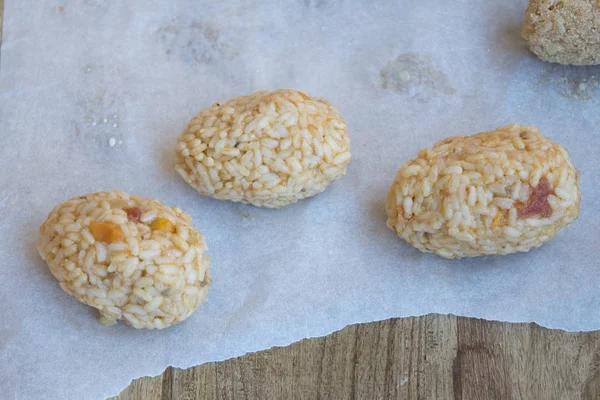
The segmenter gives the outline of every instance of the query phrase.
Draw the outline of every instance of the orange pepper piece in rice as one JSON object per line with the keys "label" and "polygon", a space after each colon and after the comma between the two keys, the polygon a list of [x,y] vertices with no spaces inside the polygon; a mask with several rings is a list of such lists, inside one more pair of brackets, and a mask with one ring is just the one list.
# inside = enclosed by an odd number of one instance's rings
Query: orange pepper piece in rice
{"label": "orange pepper piece in rice", "polygon": [[118,242],[123,240],[125,235],[118,224],[110,222],[90,222],[90,230],[95,240],[99,242],[111,243]]}

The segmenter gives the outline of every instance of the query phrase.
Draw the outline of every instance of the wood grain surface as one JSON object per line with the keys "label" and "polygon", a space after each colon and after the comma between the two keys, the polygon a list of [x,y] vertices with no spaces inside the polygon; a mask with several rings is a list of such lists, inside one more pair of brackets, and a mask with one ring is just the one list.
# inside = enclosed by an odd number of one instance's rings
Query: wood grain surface
{"label": "wood grain surface", "polygon": [[534,324],[514,324],[447,315],[433,315],[389,320],[349,326],[326,337],[306,339],[283,348],[276,348],[220,362],[205,364],[185,370],[170,367],[159,377],[137,379],[114,400],[229,399],[259,400],[270,399],[517,399],[600,399],[600,332],[574,333],[546,329]]}

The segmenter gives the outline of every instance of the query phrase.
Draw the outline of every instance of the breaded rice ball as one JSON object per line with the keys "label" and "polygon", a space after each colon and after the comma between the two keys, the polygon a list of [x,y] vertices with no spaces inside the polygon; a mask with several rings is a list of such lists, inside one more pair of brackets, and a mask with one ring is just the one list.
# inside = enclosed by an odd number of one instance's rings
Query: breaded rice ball
{"label": "breaded rice ball", "polygon": [[522,31],[523,36],[526,40],[531,51],[544,61],[563,64],[580,65],[589,65],[600,64],[600,1],[592,0],[531,0],[526,12],[525,21]]}

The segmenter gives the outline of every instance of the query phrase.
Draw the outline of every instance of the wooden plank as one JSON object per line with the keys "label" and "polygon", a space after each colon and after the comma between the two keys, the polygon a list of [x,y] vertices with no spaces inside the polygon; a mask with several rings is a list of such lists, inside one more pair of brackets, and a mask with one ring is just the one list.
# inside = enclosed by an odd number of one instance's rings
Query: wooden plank
{"label": "wooden plank", "polygon": [[276,348],[217,363],[210,363],[184,370],[168,368],[160,377],[137,379],[114,400],[170,399],[261,399],[493,399],[600,399],[600,332],[574,333],[546,329],[533,324],[513,324],[446,315],[428,315],[423,317],[402,318],[349,326],[340,331],[321,338],[306,339],[283,348]]}
{"label": "wooden plank", "polygon": [[116,398],[136,399],[155,400],[162,400],[162,388],[164,377],[167,372],[166,370],[163,374],[157,377],[144,377],[137,379]]}

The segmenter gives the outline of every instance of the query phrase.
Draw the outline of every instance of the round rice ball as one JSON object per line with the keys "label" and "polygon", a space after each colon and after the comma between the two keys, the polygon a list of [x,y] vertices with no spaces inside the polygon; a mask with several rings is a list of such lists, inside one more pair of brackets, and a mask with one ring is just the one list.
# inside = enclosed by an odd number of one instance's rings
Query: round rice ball
{"label": "round rice ball", "polygon": [[337,109],[324,99],[315,99],[301,92],[290,90],[278,90],[274,92],[261,91],[247,96],[236,97],[224,103],[217,103],[201,112],[191,120],[184,132],[179,136],[176,150],[180,163],[175,167],[183,179],[201,194],[224,200],[247,203],[262,207],[279,208],[322,192],[331,183],[344,175],[351,157],[350,142],[345,122]]}
{"label": "round rice ball", "polygon": [[547,242],[580,216],[580,196],[578,172],[571,162],[568,153],[564,148],[541,135],[536,127],[511,125],[475,135],[450,137],[435,144],[432,148],[421,150],[417,158],[408,162],[401,167],[389,192],[386,206],[387,225],[401,237],[423,252],[432,252],[446,258],[456,258],[489,255],[504,255],[516,252],[526,252]]}
{"label": "round rice ball", "polygon": [[209,288],[209,262],[205,253],[206,247],[203,235],[195,229],[191,222],[191,217],[180,209],[167,206],[158,201],[129,195],[121,190],[89,194],[72,199],[54,208],[40,228],[39,253],[48,265],[51,272],[58,280],[62,289],[82,302],[99,310],[102,324],[110,325],[121,319],[135,328],[162,329],[178,323],[189,317],[205,299]]}
{"label": "round rice ball", "polygon": [[600,64],[600,2],[587,0],[562,0],[558,2],[554,0],[530,0],[526,13],[522,34],[532,52],[545,61],[563,64],[580,65],[591,65]]}

